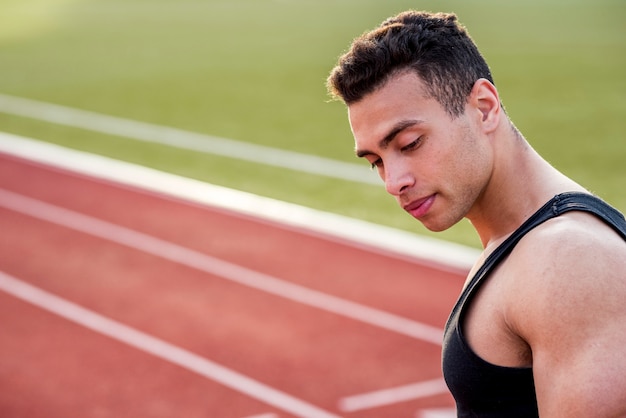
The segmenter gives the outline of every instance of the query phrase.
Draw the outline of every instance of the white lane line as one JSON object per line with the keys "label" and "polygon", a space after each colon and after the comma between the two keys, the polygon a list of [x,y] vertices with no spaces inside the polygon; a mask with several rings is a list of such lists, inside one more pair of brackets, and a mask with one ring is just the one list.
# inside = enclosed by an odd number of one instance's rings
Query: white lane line
{"label": "white lane line", "polygon": [[448,393],[447,385],[443,379],[432,379],[434,380],[425,381],[403,386],[381,390],[342,398],[339,402],[339,409],[344,412],[351,412],[383,406],[422,398],[437,395],[444,393]]}
{"label": "white lane line", "polygon": [[423,341],[441,345],[443,332],[441,329],[314,290],[224,261],[214,257],[123,227],[21,195],[0,188],[0,206],[49,222],[138,250],[253,288],[303,304],[356,320]]}
{"label": "white lane line", "polygon": [[188,150],[221,156],[303,172],[311,174],[366,184],[381,185],[380,179],[364,165],[359,165],[307,154],[202,134],[164,126],[121,118],[49,103],[2,94],[0,94],[0,112],[107,134],[119,136],[141,141],[161,144]]}
{"label": "white lane line", "polygon": [[106,317],[26,283],[1,271],[0,273],[0,289],[11,295],[92,330],[184,368],[258,400],[300,417],[338,418],[338,416],[255,380],[188,351]]}
{"label": "white lane line", "polygon": [[261,414],[252,416],[244,417],[247,418],[279,418],[279,415],[272,413],[267,413],[265,414]]}
{"label": "white lane line", "polygon": [[481,252],[476,249],[367,222],[243,192],[222,187],[136,165],[19,136],[0,132],[0,151],[41,163],[124,185],[135,187],[202,204],[220,208],[290,226],[316,234],[321,234],[328,239],[337,238],[348,241],[358,246],[367,246],[369,250],[381,250],[390,255],[404,258],[423,265],[460,275],[466,275]]}
{"label": "white lane line", "polygon": [[416,414],[416,418],[457,418],[456,410],[453,408],[444,408],[442,409],[429,409],[420,411]]}

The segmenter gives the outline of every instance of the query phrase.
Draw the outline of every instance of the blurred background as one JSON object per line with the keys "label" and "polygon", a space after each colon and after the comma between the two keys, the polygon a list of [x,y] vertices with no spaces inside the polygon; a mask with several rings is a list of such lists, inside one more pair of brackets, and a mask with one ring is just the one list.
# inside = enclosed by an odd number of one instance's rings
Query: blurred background
{"label": "blurred background", "polygon": [[[324,83],[329,72],[355,36],[378,25],[384,18],[409,8],[457,13],[489,62],[508,114],[535,148],[556,167],[626,212],[626,4],[624,0],[526,0],[522,1],[470,0],[459,1],[345,0],[0,0],[0,130],[110,157],[224,186],[427,235],[433,235],[403,212],[377,182],[375,174],[353,156],[353,144],[343,104],[329,100]],[[160,134],[166,126],[181,131],[169,131],[170,145],[122,132],[113,133],[113,127],[122,125],[121,119],[106,119],[103,127],[73,109],[152,124]],[[318,156],[323,171],[335,173],[334,160],[350,164],[337,167],[362,169],[364,182],[281,167],[267,159],[273,154],[300,165],[300,156]],[[436,237],[476,247],[480,244],[470,224],[465,221]],[[50,108],[37,108],[42,103],[64,105],[65,116],[50,117]],[[217,151],[221,146],[233,153],[228,157]],[[186,138],[200,145],[190,150]],[[281,155],[277,150],[297,152]],[[219,137],[237,141],[224,143]]]}

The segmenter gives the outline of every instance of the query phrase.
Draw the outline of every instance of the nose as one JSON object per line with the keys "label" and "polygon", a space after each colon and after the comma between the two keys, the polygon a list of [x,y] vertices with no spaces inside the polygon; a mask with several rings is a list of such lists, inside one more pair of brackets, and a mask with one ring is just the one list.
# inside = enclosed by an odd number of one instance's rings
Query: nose
{"label": "nose", "polygon": [[399,196],[414,185],[415,181],[414,177],[409,169],[402,164],[389,164],[385,166],[384,180],[385,182],[385,187],[388,193],[394,196]]}

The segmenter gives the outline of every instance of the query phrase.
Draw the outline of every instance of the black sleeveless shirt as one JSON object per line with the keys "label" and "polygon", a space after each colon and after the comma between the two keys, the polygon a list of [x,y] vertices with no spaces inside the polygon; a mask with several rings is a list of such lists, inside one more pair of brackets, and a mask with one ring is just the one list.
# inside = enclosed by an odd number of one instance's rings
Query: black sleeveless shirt
{"label": "black sleeveless shirt", "polygon": [[610,226],[626,240],[626,222],[622,214],[598,198],[588,194],[571,192],[558,195],[549,201],[523,224],[494,251],[485,261],[462,292],[446,324],[444,335],[442,363],[444,378],[456,402],[458,417],[511,418],[526,418],[539,417],[532,368],[517,368],[497,366],[484,360],[474,353],[465,339],[461,326],[466,309],[479,288],[486,280],[495,267],[508,255],[523,236],[533,228],[550,219],[569,211],[584,211],[594,214]]}

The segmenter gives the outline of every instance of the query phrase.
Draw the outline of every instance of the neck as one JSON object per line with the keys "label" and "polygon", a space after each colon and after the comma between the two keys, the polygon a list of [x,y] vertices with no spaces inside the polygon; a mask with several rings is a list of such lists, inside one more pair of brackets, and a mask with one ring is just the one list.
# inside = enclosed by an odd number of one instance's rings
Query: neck
{"label": "neck", "polygon": [[508,123],[506,134],[494,139],[494,169],[490,180],[479,199],[475,203],[467,216],[477,231],[485,249],[498,245],[544,204],[555,195],[567,191],[586,191],[582,187],[555,169],[551,165],[535,152],[517,130]]}

